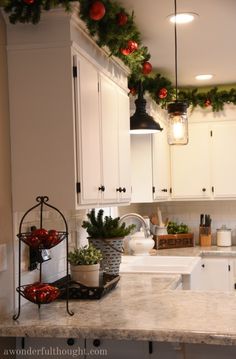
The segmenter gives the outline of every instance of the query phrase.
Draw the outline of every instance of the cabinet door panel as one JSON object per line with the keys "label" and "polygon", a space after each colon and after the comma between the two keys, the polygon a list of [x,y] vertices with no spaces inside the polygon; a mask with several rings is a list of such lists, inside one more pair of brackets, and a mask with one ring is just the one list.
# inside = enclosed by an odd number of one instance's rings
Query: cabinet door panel
{"label": "cabinet door panel", "polygon": [[212,125],[212,168],[214,191],[214,197],[218,198],[223,197],[236,197],[236,169],[234,165],[234,162],[236,158],[236,121],[231,122],[226,122]]}
{"label": "cabinet door panel", "polygon": [[102,156],[103,178],[102,182],[105,187],[105,191],[103,193],[103,200],[106,202],[116,202],[120,194],[116,190],[119,186],[119,168],[118,163],[119,159],[118,148],[118,104],[116,86],[114,83],[104,76],[102,74],[100,78],[101,90],[101,98],[102,134],[101,138],[102,144]]}
{"label": "cabinet door panel", "polygon": [[233,290],[232,286],[233,281],[232,276],[233,276],[232,271],[233,270],[232,266],[227,258],[202,258],[202,267],[201,280],[199,284],[199,290],[213,290],[226,291]]}
{"label": "cabinet door panel", "polygon": [[171,166],[172,188],[172,198],[209,198],[211,194],[210,162],[209,140],[210,134],[210,130],[207,124],[193,123],[195,124],[189,124],[189,144],[182,146],[171,146]]}
{"label": "cabinet door panel", "polygon": [[152,138],[150,134],[148,135],[131,135],[131,172],[132,194],[132,203],[153,202],[152,193],[152,150],[151,148]]}
{"label": "cabinet door panel", "polygon": [[131,200],[131,166],[130,143],[130,123],[129,116],[130,118],[129,107],[129,99],[128,94],[118,88],[118,118],[119,131],[118,129],[119,135],[119,185],[123,190],[120,194],[120,201],[126,202]]}
{"label": "cabinet door panel", "polygon": [[101,151],[100,146],[100,134],[99,107],[98,84],[98,74],[97,70],[89,61],[82,57],[76,57],[77,61],[78,73],[78,79],[76,88],[78,105],[77,108],[79,120],[79,126],[78,130],[79,134],[77,143],[78,155],[78,168],[80,168],[79,178],[81,183],[81,190],[80,203],[98,203],[100,194],[98,188],[101,184],[101,162],[100,155]]}
{"label": "cabinet door panel", "polygon": [[153,196],[154,200],[164,199],[168,199],[169,195],[170,183],[170,157],[169,146],[167,140],[167,134],[166,127],[164,127],[162,132],[157,132],[159,133],[153,135],[153,185],[155,189]]}

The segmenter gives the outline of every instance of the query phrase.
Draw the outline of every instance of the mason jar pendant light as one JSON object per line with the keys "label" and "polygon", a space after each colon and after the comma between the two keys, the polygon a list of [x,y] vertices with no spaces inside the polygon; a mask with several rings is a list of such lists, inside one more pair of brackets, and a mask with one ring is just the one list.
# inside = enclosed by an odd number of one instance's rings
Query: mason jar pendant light
{"label": "mason jar pendant light", "polygon": [[162,131],[162,129],[159,124],[159,123],[155,121],[153,117],[149,115],[146,111],[146,101],[143,96],[143,89],[141,80],[139,81],[138,90],[138,97],[135,101],[136,108],[135,113],[131,116],[130,121],[130,133],[133,134],[148,134],[155,133],[158,131]]}
{"label": "mason jar pendant light", "polygon": [[[175,42],[175,98],[175,102],[169,104],[167,108],[168,110],[168,131],[167,135],[168,139],[168,144],[173,145],[186,145],[188,142],[188,130],[187,107],[186,102],[178,101],[178,87],[177,64],[177,24],[175,20],[174,24]],[[174,0],[175,12],[175,17],[176,19],[177,11],[176,0]]]}

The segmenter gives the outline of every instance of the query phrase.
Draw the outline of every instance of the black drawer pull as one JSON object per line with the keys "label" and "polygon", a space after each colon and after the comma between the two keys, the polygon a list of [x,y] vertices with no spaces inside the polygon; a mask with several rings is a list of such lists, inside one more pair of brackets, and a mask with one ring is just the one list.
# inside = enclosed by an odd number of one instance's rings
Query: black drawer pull
{"label": "black drawer pull", "polygon": [[75,339],[73,338],[68,338],[67,341],[67,345],[70,346],[74,345],[75,343]]}
{"label": "black drawer pull", "polygon": [[105,187],[106,186],[102,185],[97,189],[100,191],[104,192],[105,191]]}
{"label": "black drawer pull", "polygon": [[94,339],[93,344],[93,346],[98,347],[99,347],[101,343],[99,339]]}

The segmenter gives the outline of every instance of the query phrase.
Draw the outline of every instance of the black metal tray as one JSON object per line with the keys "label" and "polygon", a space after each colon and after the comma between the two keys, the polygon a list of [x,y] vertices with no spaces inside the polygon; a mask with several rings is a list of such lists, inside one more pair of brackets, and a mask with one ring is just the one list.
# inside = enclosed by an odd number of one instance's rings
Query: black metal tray
{"label": "black metal tray", "polygon": [[[88,287],[78,282],[72,281],[69,275],[69,299],[99,299],[108,293],[115,288],[117,284],[120,279],[120,275],[110,275],[104,273],[100,285],[97,287]],[[66,282],[67,278],[66,276],[62,278],[52,283],[52,284],[60,289],[61,293],[58,299],[66,299],[67,296],[66,291]]]}

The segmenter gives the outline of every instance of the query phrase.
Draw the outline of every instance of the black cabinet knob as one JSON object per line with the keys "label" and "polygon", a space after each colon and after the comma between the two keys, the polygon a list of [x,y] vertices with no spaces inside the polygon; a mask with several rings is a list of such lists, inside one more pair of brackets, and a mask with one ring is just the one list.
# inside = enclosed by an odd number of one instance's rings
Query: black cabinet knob
{"label": "black cabinet knob", "polygon": [[94,339],[93,342],[93,346],[98,347],[99,347],[101,343],[99,339]]}
{"label": "black cabinet knob", "polygon": [[97,189],[100,191],[104,192],[105,191],[105,187],[106,186],[102,185]]}
{"label": "black cabinet knob", "polygon": [[126,188],[124,186],[122,190],[125,194],[126,191]]}
{"label": "black cabinet knob", "polygon": [[122,188],[120,187],[115,189],[117,190],[116,191],[121,193],[122,192]]}
{"label": "black cabinet knob", "polygon": [[202,191],[205,192],[206,192],[206,188],[202,188]]}
{"label": "black cabinet knob", "polygon": [[202,264],[202,267],[205,268],[205,264]]}
{"label": "black cabinet knob", "polygon": [[74,345],[75,343],[75,339],[73,338],[68,338],[67,341],[67,345],[70,346]]}
{"label": "black cabinet knob", "polygon": [[164,188],[165,189],[161,189],[162,192],[168,192],[168,190]]}

